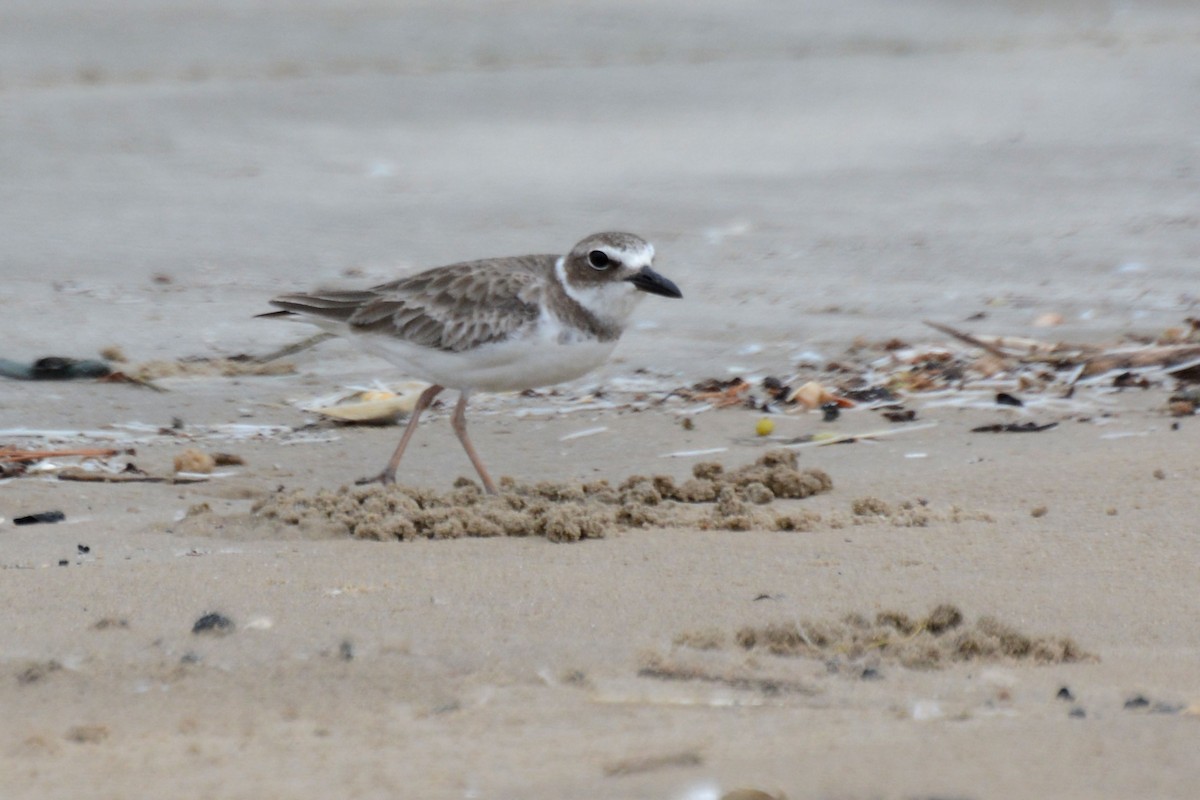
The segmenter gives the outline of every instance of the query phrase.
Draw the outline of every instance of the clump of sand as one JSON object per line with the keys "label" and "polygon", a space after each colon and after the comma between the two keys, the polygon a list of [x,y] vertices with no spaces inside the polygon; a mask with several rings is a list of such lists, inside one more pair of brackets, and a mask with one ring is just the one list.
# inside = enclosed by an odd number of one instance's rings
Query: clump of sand
{"label": "clump of sand", "polygon": [[940,604],[924,617],[913,618],[900,611],[881,611],[871,619],[855,613],[836,621],[791,622],[742,627],[728,637],[715,630],[682,633],[675,640],[675,646],[706,650],[720,649],[735,646],[743,650],[772,655],[855,661],[872,658],[916,669],[932,669],[959,662],[1015,660],[1043,664],[1078,662],[1095,658],[1067,636],[1030,636],[988,615],[968,625],[962,612],[954,605]]}
{"label": "clump of sand", "polygon": [[851,525],[857,526],[878,523],[890,524],[896,527],[926,527],[935,522],[949,522],[958,523],[970,521],[994,522],[994,518],[986,512],[968,511],[954,505],[944,510],[933,509],[924,499],[908,500],[893,504],[873,496],[864,496],[851,501],[849,517],[833,515],[828,521],[831,527],[839,528]]}
{"label": "clump of sand", "polygon": [[257,503],[252,511],[258,518],[295,526],[330,526],[353,537],[380,540],[474,536],[543,536],[555,542],[603,537],[618,528],[654,526],[741,530],[810,530],[821,518],[813,512],[770,508],[778,500],[800,499],[833,489],[830,477],[820,469],[799,469],[795,452],[774,449],[751,464],[728,471],[714,461],[695,465],[692,478],[678,484],[668,476],[631,476],[615,488],[605,480],[588,483],[544,482],[529,484],[502,478],[499,495],[486,496],[474,482],[460,478],[453,490],[443,493],[423,488],[377,485],[310,492],[302,490],[277,493]]}

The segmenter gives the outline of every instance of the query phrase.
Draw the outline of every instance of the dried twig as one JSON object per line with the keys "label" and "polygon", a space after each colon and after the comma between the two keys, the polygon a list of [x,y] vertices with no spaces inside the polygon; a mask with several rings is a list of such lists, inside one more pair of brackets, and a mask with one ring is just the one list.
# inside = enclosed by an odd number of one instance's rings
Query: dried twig
{"label": "dried twig", "polygon": [[76,467],[60,470],[57,474],[58,480],[95,483],[155,483],[188,484],[208,481],[208,476],[198,475],[194,477],[178,475],[167,477],[157,476],[139,472],[126,472],[114,473],[91,471]]}
{"label": "dried twig", "polygon": [[320,332],[305,339],[252,359],[256,363],[263,364],[296,354],[312,347],[328,339],[333,338],[335,334],[327,332]]}
{"label": "dried twig", "polygon": [[124,450],[107,448],[87,448],[56,450],[24,450],[5,447],[0,449],[0,462],[29,462],[58,457],[88,457],[103,458],[123,454],[134,454],[134,450],[128,449]]}
{"label": "dried twig", "polygon": [[976,347],[980,348],[992,355],[1006,362],[1010,362],[1014,359],[1012,355],[996,346],[967,333],[955,329],[949,326],[931,321],[925,319],[924,324],[952,337]]}

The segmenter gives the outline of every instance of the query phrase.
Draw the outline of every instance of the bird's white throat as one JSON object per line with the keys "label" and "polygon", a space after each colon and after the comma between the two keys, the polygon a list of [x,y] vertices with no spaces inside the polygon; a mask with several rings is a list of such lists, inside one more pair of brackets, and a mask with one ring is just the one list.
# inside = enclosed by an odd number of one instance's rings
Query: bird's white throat
{"label": "bird's white throat", "polygon": [[596,283],[583,287],[574,286],[568,279],[565,268],[565,259],[561,257],[555,262],[555,276],[567,295],[586,310],[604,322],[617,324],[618,327],[623,327],[638,304],[643,298],[645,293],[640,291],[629,281],[619,280]]}

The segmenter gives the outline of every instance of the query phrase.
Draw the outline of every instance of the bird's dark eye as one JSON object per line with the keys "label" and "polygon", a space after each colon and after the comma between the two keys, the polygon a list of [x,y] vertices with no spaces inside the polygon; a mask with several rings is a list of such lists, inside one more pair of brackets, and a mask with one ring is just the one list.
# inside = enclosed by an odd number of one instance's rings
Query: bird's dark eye
{"label": "bird's dark eye", "polygon": [[588,258],[588,262],[594,269],[606,269],[610,264],[610,260],[605,252],[598,250],[589,251]]}

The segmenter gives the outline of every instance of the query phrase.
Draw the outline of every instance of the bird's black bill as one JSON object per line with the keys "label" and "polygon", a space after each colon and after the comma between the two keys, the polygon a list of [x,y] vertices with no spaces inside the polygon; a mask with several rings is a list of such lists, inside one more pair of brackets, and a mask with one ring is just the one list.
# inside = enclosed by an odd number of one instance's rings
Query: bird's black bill
{"label": "bird's black bill", "polygon": [[671,281],[648,267],[644,267],[635,274],[627,279],[638,289],[649,293],[674,298],[682,298],[682,294],[678,287]]}

